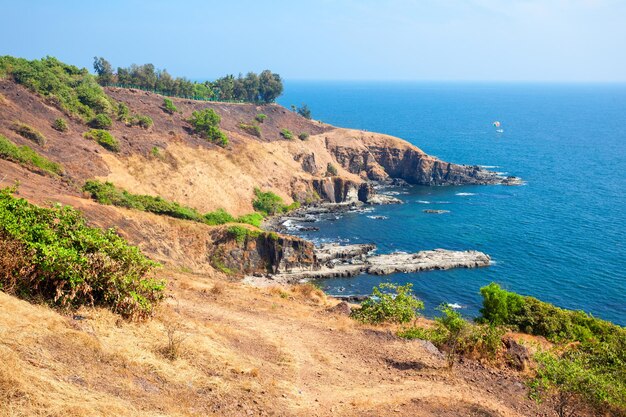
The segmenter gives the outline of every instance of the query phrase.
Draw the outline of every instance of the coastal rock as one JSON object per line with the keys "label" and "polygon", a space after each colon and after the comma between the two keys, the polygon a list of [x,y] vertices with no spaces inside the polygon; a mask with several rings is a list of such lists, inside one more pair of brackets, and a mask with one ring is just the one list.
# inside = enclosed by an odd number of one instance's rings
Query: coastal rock
{"label": "coastal rock", "polygon": [[451,212],[448,210],[426,209],[421,211],[425,212],[423,213],[432,214],[443,214]]}
{"label": "coastal rock", "polygon": [[349,304],[345,301],[341,301],[341,302],[331,308],[328,309],[329,312],[341,315],[350,316],[352,310]]}
{"label": "coastal rock", "polygon": [[385,275],[398,272],[413,272],[433,270],[442,270],[456,268],[466,268],[485,267],[490,265],[491,258],[482,252],[470,250],[466,251],[456,251],[441,249],[421,251],[413,254],[407,253],[397,253],[373,256],[367,260],[370,264],[366,271],[371,274],[380,275]]}
{"label": "coastal rock", "polygon": [[349,259],[353,260],[359,258],[364,259],[364,256],[374,250],[376,246],[372,244],[362,244],[344,245],[334,244],[325,244],[319,248],[315,249],[315,252],[318,262],[322,263],[326,263],[332,260],[343,259],[341,260]]}
{"label": "coastal rock", "polygon": [[523,371],[527,368],[530,361],[530,355],[528,349],[513,339],[509,337],[503,340],[506,348],[505,358],[508,365],[513,368],[519,371]]}

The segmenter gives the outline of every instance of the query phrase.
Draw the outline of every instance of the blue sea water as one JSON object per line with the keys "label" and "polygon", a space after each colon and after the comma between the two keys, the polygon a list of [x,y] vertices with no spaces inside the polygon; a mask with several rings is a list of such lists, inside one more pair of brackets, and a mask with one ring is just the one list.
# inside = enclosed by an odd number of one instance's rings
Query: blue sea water
{"label": "blue sea water", "polygon": [[[416,145],[428,153],[450,162],[491,166],[493,170],[521,177],[528,183],[522,186],[413,187],[395,190],[406,204],[376,207],[370,213],[346,213],[340,219],[326,218],[316,223],[320,231],[300,233],[313,241],[374,242],[381,253],[439,248],[480,250],[492,256],[495,265],[481,269],[464,269],[393,275],[384,277],[363,275],[357,277],[325,280],[321,283],[330,294],[368,294],[379,282],[413,283],[415,292],[426,304],[426,314],[433,314],[435,307],[443,302],[461,304],[464,315],[475,316],[480,306],[479,287],[494,281],[513,291],[533,296],[566,308],[582,310],[626,326],[626,85],[589,84],[386,83],[364,82],[286,82],[285,94],[278,101],[285,106],[308,104],[315,118],[337,126],[364,129],[398,136]],[[498,134],[492,124],[496,120],[501,121],[504,132]],[[426,214],[423,209],[450,210],[444,214]],[[371,219],[372,215],[388,217],[383,220]]]}

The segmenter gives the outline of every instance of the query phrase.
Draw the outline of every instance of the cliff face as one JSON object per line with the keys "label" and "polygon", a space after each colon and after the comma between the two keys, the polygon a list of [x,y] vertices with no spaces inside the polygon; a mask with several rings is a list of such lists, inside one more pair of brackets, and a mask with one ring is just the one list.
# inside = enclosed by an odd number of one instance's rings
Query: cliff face
{"label": "cliff face", "polygon": [[426,154],[418,148],[402,140],[385,135],[375,134],[351,130],[342,130],[338,134],[332,131],[325,135],[326,146],[333,156],[346,170],[363,178],[376,181],[382,181],[394,178],[400,178],[412,184],[425,185],[497,184],[503,182],[503,178],[494,173],[476,166],[460,165],[441,161]]}
{"label": "cliff face", "polygon": [[252,231],[243,238],[238,238],[226,228],[221,228],[213,232],[213,246],[207,253],[209,262],[217,269],[227,273],[248,274],[285,273],[294,270],[310,270],[317,266],[314,251],[314,245],[310,242],[295,237],[266,232],[259,233]]}

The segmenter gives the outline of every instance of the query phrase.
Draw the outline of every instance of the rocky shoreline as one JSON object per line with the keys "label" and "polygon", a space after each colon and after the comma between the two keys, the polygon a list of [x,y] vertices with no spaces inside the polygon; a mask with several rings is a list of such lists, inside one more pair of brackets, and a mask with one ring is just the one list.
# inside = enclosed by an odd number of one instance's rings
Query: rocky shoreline
{"label": "rocky shoreline", "polygon": [[473,268],[490,266],[491,260],[490,256],[482,252],[470,250],[464,251],[455,251],[443,249],[426,250],[413,253],[399,252],[388,254],[375,254],[376,246],[372,244],[358,244],[350,245],[326,244],[314,250],[317,261],[315,266],[304,268],[295,266],[277,274],[257,274],[245,277],[244,282],[258,286],[263,286],[281,284],[293,284],[314,279],[341,277],[350,277],[365,273],[377,275],[387,275],[395,273],[405,273],[458,268]]}

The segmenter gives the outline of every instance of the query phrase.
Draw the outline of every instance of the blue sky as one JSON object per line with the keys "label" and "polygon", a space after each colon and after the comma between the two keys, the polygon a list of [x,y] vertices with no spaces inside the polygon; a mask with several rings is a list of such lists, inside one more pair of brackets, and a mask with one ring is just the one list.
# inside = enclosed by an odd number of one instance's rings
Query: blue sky
{"label": "blue sky", "polygon": [[70,63],[91,68],[93,56],[105,56],[115,67],[150,62],[174,75],[198,79],[269,68],[288,79],[541,81],[626,81],[626,0],[366,0],[212,1],[114,0],[106,1],[0,0],[3,18],[0,27],[0,53],[32,58],[52,55]]}

